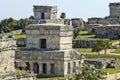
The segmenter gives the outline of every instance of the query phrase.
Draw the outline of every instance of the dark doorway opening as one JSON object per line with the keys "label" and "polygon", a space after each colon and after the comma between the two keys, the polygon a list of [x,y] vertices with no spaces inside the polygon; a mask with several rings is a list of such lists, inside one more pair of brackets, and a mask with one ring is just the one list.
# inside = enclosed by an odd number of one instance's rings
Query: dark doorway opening
{"label": "dark doorway opening", "polygon": [[45,19],[45,14],[43,13],[41,13],[41,19]]}
{"label": "dark doorway opening", "polygon": [[68,72],[66,73],[70,74],[70,63],[68,63]]}
{"label": "dark doorway opening", "polygon": [[26,64],[26,71],[28,71],[29,70],[30,72],[30,65],[27,61]]}
{"label": "dark doorway opening", "polygon": [[41,41],[41,48],[44,49],[46,48],[46,39],[41,39],[40,43]]}
{"label": "dark doorway opening", "polygon": [[46,74],[47,72],[47,64],[45,63],[43,63],[43,65],[42,69],[43,67],[42,71],[43,69],[43,74]]}
{"label": "dark doorway opening", "polygon": [[55,65],[53,64],[51,64],[51,69],[50,70],[51,74],[54,74],[55,72]]}
{"label": "dark doorway opening", "polygon": [[34,63],[33,65],[33,69],[34,73],[39,73],[39,64],[38,63]]}

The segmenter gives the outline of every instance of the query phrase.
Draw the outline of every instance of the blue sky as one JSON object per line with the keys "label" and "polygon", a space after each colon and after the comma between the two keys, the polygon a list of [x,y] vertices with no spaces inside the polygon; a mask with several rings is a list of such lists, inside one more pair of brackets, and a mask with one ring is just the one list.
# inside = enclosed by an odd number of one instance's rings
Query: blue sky
{"label": "blue sky", "polygon": [[87,20],[87,18],[94,17],[104,17],[109,15],[109,8],[108,6],[110,2],[120,2],[120,0],[1,0],[0,3],[0,20],[6,18],[12,17],[16,19],[30,17],[28,16],[33,15],[33,5],[54,5],[58,6],[58,18],[61,12],[65,12],[68,19],[69,18],[84,18],[82,19]]}

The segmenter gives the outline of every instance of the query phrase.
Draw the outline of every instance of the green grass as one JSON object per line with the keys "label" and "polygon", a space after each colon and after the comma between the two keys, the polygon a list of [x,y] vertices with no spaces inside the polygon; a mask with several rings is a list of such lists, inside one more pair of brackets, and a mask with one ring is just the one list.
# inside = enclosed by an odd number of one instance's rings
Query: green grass
{"label": "green grass", "polygon": [[111,53],[120,53],[120,47],[118,48],[114,51]]}
{"label": "green grass", "polygon": [[65,80],[65,78],[63,77],[53,77],[49,78],[37,78],[37,80]]}
{"label": "green grass", "polygon": [[118,40],[111,40],[112,43],[120,41]]}
{"label": "green grass", "polygon": [[89,33],[86,31],[80,31],[79,36],[81,38],[94,38],[96,36],[94,35],[87,34]]}
{"label": "green grass", "polygon": [[73,48],[79,52],[91,52],[92,50],[92,48]]}
{"label": "green grass", "polygon": [[120,55],[113,55],[107,54],[105,57],[105,54],[100,54],[99,56],[96,52],[96,54],[85,54],[85,57],[88,58],[116,58],[120,59]]}
{"label": "green grass", "polygon": [[16,72],[19,73],[26,73],[28,72],[24,70],[16,69]]}
{"label": "green grass", "polygon": [[18,50],[22,50],[26,48],[24,47],[17,47]]}
{"label": "green grass", "polygon": [[15,39],[24,38],[26,38],[26,34],[14,34]]}
{"label": "green grass", "polygon": [[103,69],[101,70],[106,71],[110,74],[119,73],[120,72],[120,68],[105,68],[107,69]]}

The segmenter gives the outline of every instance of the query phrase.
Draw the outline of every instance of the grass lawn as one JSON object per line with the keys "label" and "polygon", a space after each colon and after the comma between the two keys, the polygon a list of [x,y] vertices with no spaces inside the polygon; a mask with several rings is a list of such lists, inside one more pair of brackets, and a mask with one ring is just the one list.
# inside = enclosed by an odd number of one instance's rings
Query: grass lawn
{"label": "grass lawn", "polygon": [[63,77],[53,77],[49,78],[37,78],[37,80],[65,80],[65,78]]}
{"label": "grass lawn", "polygon": [[79,52],[91,52],[92,50],[92,48],[73,48]]}
{"label": "grass lawn", "polygon": [[103,69],[101,70],[106,71],[110,74],[119,73],[120,72],[120,68],[106,68],[108,69]]}
{"label": "grass lawn", "polygon": [[26,38],[26,34],[14,34],[15,39],[24,38]]}
{"label": "grass lawn", "polygon": [[111,53],[120,53],[120,47],[118,48],[114,51]]}
{"label": "grass lawn", "polygon": [[28,72],[24,70],[16,69],[16,72],[19,73],[26,73]]}
{"label": "grass lawn", "polygon": [[23,50],[27,47],[17,47],[18,50]]}
{"label": "grass lawn", "polygon": [[96,54],[85,54],[85,57],[88,58],[116,58],[120,59],[120,55],[113,55],[107,54],[105,57],[105,54],[100,54],[99,56],[96,52]]}
{"label": "grass lawn", "polygon": [[79,36],[81,38],[94,38],[96,36],[94,35],[87,34],[89,33],[86,31],[80,31]]}

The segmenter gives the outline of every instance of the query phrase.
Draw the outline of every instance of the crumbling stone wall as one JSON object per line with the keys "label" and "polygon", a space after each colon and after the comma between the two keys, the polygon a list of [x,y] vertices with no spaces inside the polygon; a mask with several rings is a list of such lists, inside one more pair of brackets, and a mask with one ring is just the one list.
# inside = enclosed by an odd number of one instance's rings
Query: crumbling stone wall
{"label": "crumbling stone wall", "polygon": [[2,74],[6,74],[7,73],[8,74],[15,73],[14,62],[14,55],[15,51],[14,51],[16,48],[16,41],[12,38],[6,38],[2,36],[1,35],[0,44],[0,65],[1,63],[0,68],[0,73]]}
{"label": "crumbling stone wall", "polygon": [[36,74],[29,73],[25,73],[23,74],[14,74],[4,75],[0,75],[0,80],[36,80],[35,75]]}
{"label": "crumbling stone wall", "polygon": [[76,48],[92,48],[94,45],[94,41],[95,43],[96,39],[79,39],[81,38],[77,39],[74,41],[73,47]]}
{"label": "crumbling stone wall", "polygon": [[75,28],[83,29],[83,20],[80,18],[73,18],[71,19],[72,23],[72,26]]}
{"label": "crumbling stone wall", "polygon": [[94,33],[97,38],[102,38],[115,39],[120,39],[120,25],[109,25],[105,26],[95,27],[92,29],[94,29]]}

